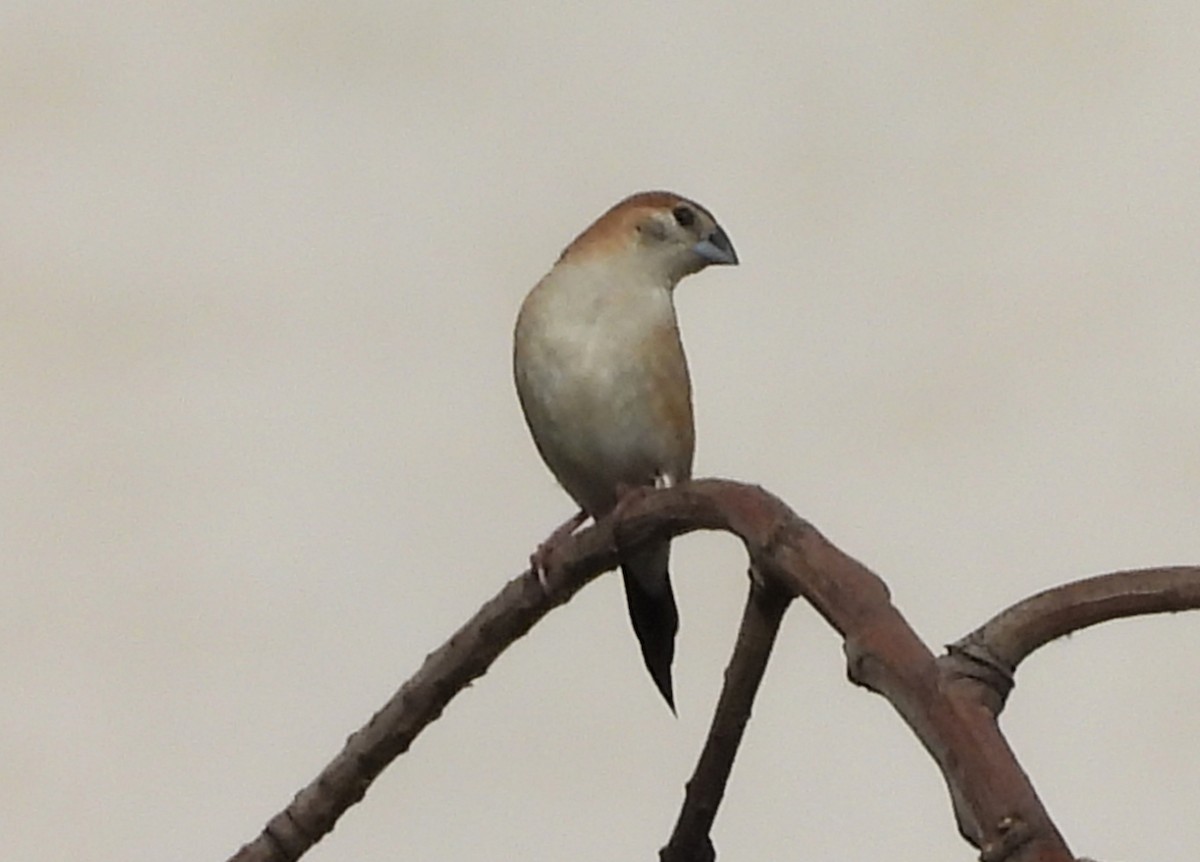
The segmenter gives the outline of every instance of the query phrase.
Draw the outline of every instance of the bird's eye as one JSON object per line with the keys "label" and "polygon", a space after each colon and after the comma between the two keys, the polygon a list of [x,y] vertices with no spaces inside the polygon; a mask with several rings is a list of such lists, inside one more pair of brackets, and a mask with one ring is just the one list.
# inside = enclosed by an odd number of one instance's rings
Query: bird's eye
{"label": "bird's eye", "polygon": [[695,213],[690,207],[684,206],[678,206],[673,209],[672,213],[677,223],[683,227],[691,227],[695,222],[696,218]]}

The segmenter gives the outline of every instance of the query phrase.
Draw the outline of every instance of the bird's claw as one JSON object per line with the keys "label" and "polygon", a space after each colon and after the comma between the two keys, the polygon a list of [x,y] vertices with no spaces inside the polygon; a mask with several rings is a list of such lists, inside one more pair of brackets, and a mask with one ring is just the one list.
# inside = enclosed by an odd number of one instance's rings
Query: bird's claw
{"label": "bird's claw", "polygon": [[534,551],[530,556],[530,569],[537,579],[544,593],[548,595],[550,591],[549,587],[548,574],[550,557],[554,552],[588,517],[586,513],[581,510],[555,529]]}
{"label": "bird's claw", "polygon": [[543,542],[530,556],[530,570],[535,575],[544,594],[549,594],[549,589],[547,567],[547,562],[549,554],[552,549],[548,542]]}

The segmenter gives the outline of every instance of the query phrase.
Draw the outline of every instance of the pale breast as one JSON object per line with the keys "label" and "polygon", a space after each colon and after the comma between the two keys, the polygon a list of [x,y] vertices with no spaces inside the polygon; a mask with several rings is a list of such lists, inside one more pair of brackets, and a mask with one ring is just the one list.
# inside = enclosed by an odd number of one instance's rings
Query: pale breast
{"label": "pale breast", "polygon": [[514,372],[522,407],[540,453],[565,489],[589,512],[604,512],[614,504],[619,485],[653,484],[661,474],[676,482],[690,477],[694,438],[689,378],[669,290],[644,287],[590,290],[587,283],[543,283],[529,295],[519,317],[515,339]]}

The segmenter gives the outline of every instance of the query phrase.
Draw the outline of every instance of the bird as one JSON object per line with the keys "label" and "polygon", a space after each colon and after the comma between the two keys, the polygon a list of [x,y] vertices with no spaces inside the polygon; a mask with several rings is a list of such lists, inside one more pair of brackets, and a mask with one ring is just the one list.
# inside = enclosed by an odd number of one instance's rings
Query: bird
{"label": "bird", "polygon": [[[532,289],[521,304],[514,331],[513,369],[518,398],[535,446],[554,477],[581,510],[538,548],[544,552],[590,517],[599,521],[631,493],[670,487],[691,478],[695,441],[691,384],[674,305],[674,289],[683,278],[713,265],[738,265],[738,256],[727,234],[706,207],[670,191],[649,191],[633,194],[609,208],[566,247],[548,272]],[[647,671],[670,709],[675,712],[672,668],[679,617],[669,573],[669,541],[619,554],[628,611]]]}

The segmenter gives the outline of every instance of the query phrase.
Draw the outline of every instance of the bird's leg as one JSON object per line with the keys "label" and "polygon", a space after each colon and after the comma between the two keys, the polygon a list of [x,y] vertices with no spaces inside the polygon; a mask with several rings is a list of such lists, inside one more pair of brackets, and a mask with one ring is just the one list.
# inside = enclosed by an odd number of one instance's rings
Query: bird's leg
{"label": "bird's leg", "polygon": [[531,570],[535,573],[544,591],[548,591],[548,585],[546,581],[546,567],[549,557],[556,547],[568,538],[588,517],[585,511],[581,510],[557,527],[535,550],[530,557]]}

